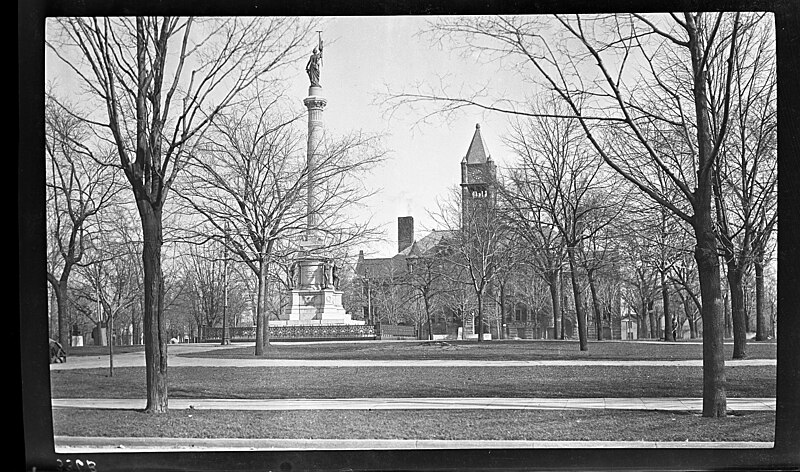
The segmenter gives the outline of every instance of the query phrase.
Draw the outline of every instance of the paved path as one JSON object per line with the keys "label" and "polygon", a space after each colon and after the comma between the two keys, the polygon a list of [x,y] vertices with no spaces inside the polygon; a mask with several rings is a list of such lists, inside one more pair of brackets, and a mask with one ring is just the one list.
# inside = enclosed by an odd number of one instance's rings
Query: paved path
{"label": "paved path", "polygon": [[[195,399],[169,398],[169,409],[244,410],[361,410],[466,409],[549,409],[553,410],[576,409],[613,409],[636,410],[702,411],[702,398],[510,398],[488,397],[425,397],[421,398],[346,398],[324,399]],[[147,403],[144,399],[52,399],[53,408],[130,409],[143,409]],[[734,411],[775,411],[775,398],[727,398],[728,409]]]}
{"label": "paved path", "polygon": [[389,449],[393,450],[424,449],[505,449],[606,448],[626,448],[649,449],[663,448],[698,449],[738,449],[773,448],[774,442],[666,442],[644,441],[538,441],[516,440],[439,440],[417,439],[400,440],[394,439],[243,439],[159,438],[139,438],[127,437],[119,438],[55,436],[56,452],[73,454],[107,452],[151,452],[185,450],[201,450],[205,452],[221,451],[288,450],[374,450]]}
{"label": "paved path", "polygon": [[[173,367],[196,366],[221,367],[235,366],[240,367],[409,367],[524,367],[549,366],[702,366],[702,360],[581,360],[466,360],[452,359],[430,360],[327,360],[305,359],[232,359],[180,356],[185,354],[224,349],[244,347],[240,345],[221,346],[217,344],[179,344],[169,346],[168,366]],[[97,368],[109,368],[108,356],[72,356],[66,363],[50,365],[51,370],[59,370]],[[118,354],[114,354],[114,367],[145,367],[144,352]],[[776,359],[745,359],[743,360],[726,360],[726,366],[776,366]]]}

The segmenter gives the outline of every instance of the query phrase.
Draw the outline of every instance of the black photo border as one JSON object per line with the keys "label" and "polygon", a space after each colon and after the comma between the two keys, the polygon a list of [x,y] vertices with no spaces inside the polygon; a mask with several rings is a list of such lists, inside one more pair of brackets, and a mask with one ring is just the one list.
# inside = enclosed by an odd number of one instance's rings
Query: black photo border
{"label": "black photo border", "polygon": [[[23,444],[25,470],[57,470],[57,460],[93,460],[98,471],[124,471],[201,470],[205,471],[376,470],[799,470],[800,458],[800,342],[792,338],[800,334],[800,273],[798,233],[794,226],[800,222],[800,99],[800,12],[794,0],[754,1],[712,1],[550,0],[524,2],[520,0],[391,1],[301,0],[199,0],[18,0],[18,147],[17,169],[18,279],[21,437]],[[479,14],[531,14],[565,12],[657,12],[684,11],[774,11],[777,39],[779,172],[778,293],[778,341],[776,430],[775,447],[770,449],[484,449],[272,451],[224,452],[199,451],[61,454],[54,451],[49,374],[45,242],[43,114],[44,104],[44,26],[47,16],[131,16],[140,14],[304,16]]]}

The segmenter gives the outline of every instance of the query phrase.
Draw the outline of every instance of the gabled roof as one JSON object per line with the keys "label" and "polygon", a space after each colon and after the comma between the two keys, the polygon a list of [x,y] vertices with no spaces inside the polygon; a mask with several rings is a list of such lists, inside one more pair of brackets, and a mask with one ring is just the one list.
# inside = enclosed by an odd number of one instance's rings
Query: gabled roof
{"label": "gabled roof", "polygon": [[384,258],[360,259],[357,263],[355,271],[360,276],[368,276],[372,278],[383,278],[396,277],[404,273],[407,269],[404,255],[399,254],[389,258]]}
{"label": "gabled roof", "polygon": [[432,255],[432,253],[443,240],[454,233],[453,231],[441,230],[433,230],[419,241],[415,241],[412,245],[401,253],[409,257],[420,257]]}
{"label": "gabled roof", "polygon": [[462,161],[468,164],[482,164],[488,161],[491,161],[491,157],[485,145],[480,132],[480,124],[476,124],[475,132],[466,154]]}

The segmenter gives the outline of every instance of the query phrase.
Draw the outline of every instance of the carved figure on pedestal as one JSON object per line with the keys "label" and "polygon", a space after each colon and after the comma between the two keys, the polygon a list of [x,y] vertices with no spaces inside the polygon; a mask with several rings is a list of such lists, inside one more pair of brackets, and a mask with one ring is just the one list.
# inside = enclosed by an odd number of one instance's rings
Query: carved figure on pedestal
{"label": "carved figure on pedestal", "polygon": [[326,260],[325,260],[322,267],[323,271],[323,288],[326,289],[331,288],[330,286],[331,282],[330,265],[330,261]]}
{"label": "carved figure on pedestal", "polygon": [[338,266],[334,263],[333,262],[332,268],[332,272],[333,288],[337,290],[339,289],[339,283]]}
{"label": "carved figure on pedestal", "polygon": [[296,269],[297,263],[293,262],[290,267],[289,272],[288,283],[289,289],[293,289],[297,286],[296,281]]}

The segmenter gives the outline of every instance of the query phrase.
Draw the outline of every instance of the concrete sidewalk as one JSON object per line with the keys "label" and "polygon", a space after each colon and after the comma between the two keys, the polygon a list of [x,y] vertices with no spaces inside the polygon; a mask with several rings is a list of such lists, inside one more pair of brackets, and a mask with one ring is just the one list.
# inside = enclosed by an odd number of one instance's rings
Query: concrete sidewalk
{"label": "concrete sidewalk", "polygon": [[733,449],[764,449],[773,447],[774,442],[687,442],[623,441],[539,441],[517,440],[470,440],[390,439],[243,439],[221,438],[216,439],[202,438],[143,438],[125,437],[119,438],[55,436],[54,440],[56,452],[73,454],[106,452],[123,453],[148,452],[168,452],[193,450],[206,452],[223,451],[249,451],[268,450],[272,451],[301,450],[396,450],[423,449],[561,449],[565,448],[588,449]]}
{"label": "concrete sidewalk", "polygon": [[[702,398],[512,398],[490,397],[428,397],[424,398],[348,398],[326,399],[192,399],[170,398],[169,409],[240,410],[375,410],[464,409],[539,409],[562,410],[589,409],[642,410],[680,411],[701,412],[702,408]],[[52,399],[52,408],[114,409],[143,410],[147,401],[143,399]],[[727,398],[728,409],[734,411],[775,411],[775,398]]]}

